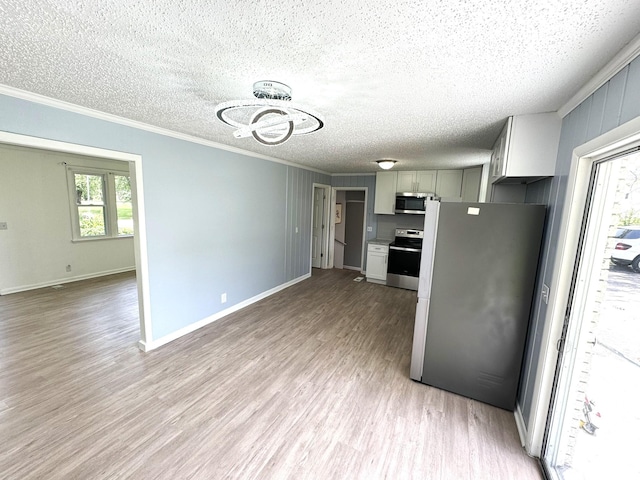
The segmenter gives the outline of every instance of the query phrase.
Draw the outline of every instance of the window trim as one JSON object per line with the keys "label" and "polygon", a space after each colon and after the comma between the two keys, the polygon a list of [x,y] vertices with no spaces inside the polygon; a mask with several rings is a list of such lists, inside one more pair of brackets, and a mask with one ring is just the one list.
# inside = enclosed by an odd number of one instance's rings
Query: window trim
{"label": "window trim", "polygon": [[[122,170],[93,167],[88,167],[77,165],[67,165],[67,179],[68,195],[71,218],[72,242],[79,242],[116,239],[133,237],[135,233],[119,235],[118,233],[115,176],[127,176],[131,182],[131,173],[127,170]],[[78,210],[77,197],[75,179],[75,174],[86,175],[99,175],[103,176],[103,195],[105,222],[105,235],[87,236],[82,236],[80,230],[80,220]]]}

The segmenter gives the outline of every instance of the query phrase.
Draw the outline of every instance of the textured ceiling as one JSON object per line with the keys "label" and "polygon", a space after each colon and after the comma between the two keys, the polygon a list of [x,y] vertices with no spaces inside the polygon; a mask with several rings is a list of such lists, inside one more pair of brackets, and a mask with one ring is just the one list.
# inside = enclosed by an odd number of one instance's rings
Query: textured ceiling
{"label": "textured ceiling", "polygon": [[[253,152],[334,173],[375,172],[375,160],[386,157],[398,160],[397,168],[405,170],[464,166],[483,163],[507,115],[555,111],[640,31],[640,2],[636,0],[437,0],[425,1],[379,0],[335,0],[308,2],[297,0],[159,0],[140,2],[117,0],[0,0],[0,83],[64,101]],[[290,85],[294,102],[323,114],[326,127],[312,134],[294,136],[282,146],[262,146],[252,138],[235,139],[232,128],[216,119],[214,109],[219,102],[252,98],[252,84],[259,80],[276,80]]]}

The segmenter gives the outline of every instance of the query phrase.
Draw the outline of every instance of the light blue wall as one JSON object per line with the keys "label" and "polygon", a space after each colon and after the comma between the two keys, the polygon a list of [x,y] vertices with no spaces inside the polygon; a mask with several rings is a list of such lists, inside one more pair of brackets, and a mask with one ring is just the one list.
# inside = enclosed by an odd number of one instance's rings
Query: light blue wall
{"label": "light blue wall", "polygon": [[[546,232],[543,247],[539,277],[535,298],[540,300],[540,291],[542,283],[551,284],[554,261],[557,252],[560,233],[560,221],[564,206],[573,151],[576,147],[585,143],[640,115],[640,56],[612,78],[563,119],[556,169],[556,174],[553,179],[534,183],[527,189],[527,201],[547,204]],[[533,405],[533,392],[547,310],[547,305],[539,300],[534,302],[532,320],[524,362],[523,375],[518,400],[525,422],[528,422]]]}
{"label": "light blue wall", "polygon": [[[95,147],[138,154],[143,158],[143,182],[148,244],[150,312],[154,339],[158,339],[236,304],[309,273],[312,182],[331,184],[330,176],[193,143],[6,96],[0,95],[0,130],[20,134]],[[220,295],[227,292],[228,302],[220,305]]]}

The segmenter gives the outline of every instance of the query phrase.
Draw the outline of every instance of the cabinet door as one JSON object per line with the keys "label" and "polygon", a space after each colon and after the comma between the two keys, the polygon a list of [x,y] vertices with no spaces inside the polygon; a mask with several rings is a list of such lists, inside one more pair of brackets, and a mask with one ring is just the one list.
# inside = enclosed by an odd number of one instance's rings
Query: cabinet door
{"label": "cabinet door", "polygon": [[482,167],[477,167],[475,168],[466,169],[463,171],[462,194],[462,202],[479,202],[479,195],[482,171]]}
{"label": "cabinet door", "polygon": [[416,174],[416,183],[417,187],[416,191],[420,193],[436,193],[437,175],[437,171],[417,171]]}
{"label": "cabinet door", "polygon": [[367,278],[370,278],[378,280],[386,281],[387,273],[387,254],[385,253],[368,251],[367,260],[367,267],[366,274]]}
{"label": "cabinet door", "polygon": [[444,200],[451,199],[460,199],[461,197],[463,170],[438,170],[437,175],[436,194]]}
{"label": "cabinet door", "polygon": [[492,178],[498,178],[504,176],[505,174],[507,147],[507,141],[510,131],[512,119],[510,116],[494,145],[491,157],[491,174]]}
{"label": "cabinet door", "polygon": [[416,172],[412,171],[401,171],[397,173],[397,181],[396,192],[400,193],[409,192],[416,192]]}
{"label": "cabinet door", "polygon": [[376,177],[376,186],[374,206],[374,214],[395,214],[395,199],[397,176],[397,172],[377,172]]}

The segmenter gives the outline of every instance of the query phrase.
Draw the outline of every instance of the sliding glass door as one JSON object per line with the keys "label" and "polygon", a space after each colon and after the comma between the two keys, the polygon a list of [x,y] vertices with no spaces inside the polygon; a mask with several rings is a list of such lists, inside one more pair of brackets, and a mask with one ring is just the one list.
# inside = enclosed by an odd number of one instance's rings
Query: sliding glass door
{"label": "sliding glass door", "polygon": [[640,436],[640,316],[640,155],[636,151],[594,163],[575,265],[562,337],[558,342],[559,359],[555,382],[551,413],[548,420],[543,449],[543,464],[549,477],[562,480],[616,478],[640,478],[640,463],[636,459]]}

